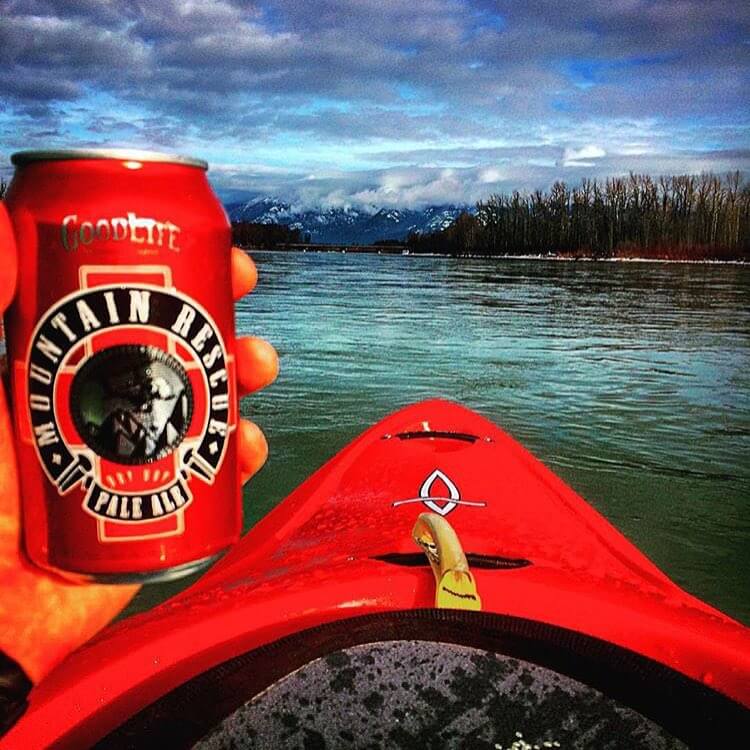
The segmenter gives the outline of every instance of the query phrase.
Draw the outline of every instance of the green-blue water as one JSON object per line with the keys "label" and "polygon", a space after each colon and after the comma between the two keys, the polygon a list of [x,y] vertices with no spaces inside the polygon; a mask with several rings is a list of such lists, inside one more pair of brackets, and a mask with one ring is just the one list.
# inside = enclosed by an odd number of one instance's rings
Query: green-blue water
{"label": "green-blue water", "polygon": [[[270,461],[245,491],[247,525],[261,517],[322,463],[373,422],[402,405],[431,396],[451,397],[480,412],[511,433],[595,506],[680,585],[734,617],[750,622],[750,267],[731,265],[566,262],[318,253],[256,253],[261,278],[257,290],[238,304],[238,332],[260,334],[274,343],[281,356],[281,374],[274,386],[245,400],[242,411],[263,426],[270,444]],[[146,587],[128,611],[144,609],[187,584]]]}

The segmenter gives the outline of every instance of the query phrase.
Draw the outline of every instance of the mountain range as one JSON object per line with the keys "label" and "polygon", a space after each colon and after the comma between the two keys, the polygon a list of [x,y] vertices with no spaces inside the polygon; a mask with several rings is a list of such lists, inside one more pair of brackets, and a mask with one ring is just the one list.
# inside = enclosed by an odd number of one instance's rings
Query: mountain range
{"label": "mountain range", "polygon": [[468,207],[455,205],[429,206],[420,210],[400,208],[381,208],[374,206],[363,208],[350,207],[319,209],[297,209],[284,200],[272,197],[262,197],[247,202],[231,203],[224,205],[232,222],[242,221],[265,224],[284,224],[299,230],[303,241],[309,236],[309,242],[327,244],[371,244],[379,240],[404,240],[412,233],[429,233],[438,231],[450,225]]}

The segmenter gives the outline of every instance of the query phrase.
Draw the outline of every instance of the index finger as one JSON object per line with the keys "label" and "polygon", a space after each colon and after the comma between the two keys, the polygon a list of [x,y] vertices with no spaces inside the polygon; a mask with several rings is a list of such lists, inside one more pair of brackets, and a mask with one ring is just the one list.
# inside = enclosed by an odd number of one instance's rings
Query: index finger
{"label": "index finger", "polygon": [[233,298],[237,300],[252,290],[256,285],[258,276],[256,266],[250,257],[242,249],[232,246],[231,263],[232,285]]}

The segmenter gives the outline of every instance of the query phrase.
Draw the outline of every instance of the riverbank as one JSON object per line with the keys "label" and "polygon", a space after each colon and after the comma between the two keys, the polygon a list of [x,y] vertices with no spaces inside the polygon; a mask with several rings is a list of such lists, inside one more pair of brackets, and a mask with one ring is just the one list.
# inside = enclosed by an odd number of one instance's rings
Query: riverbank
{"label": "riverbank", "polygon": [[472,259],[530,260],[572,262],[637,263],[727,264],[732,265],[750,265],[750,255],[746,254],[742,257],[703,257],[699,258],[679,257],[676,252],[665,253],[652,256],[620,255],[609,257],[601,257],[577,253],[521,254],[490,255],[469,253],[458,255],[450,253],[422,252],[414,252],[404,245],[366,245],[294,243],[263,247],[240,245],[242,249],[252,252],[258,251],[265,252],[340,253],[390,255],[422,257],[450,257]]}

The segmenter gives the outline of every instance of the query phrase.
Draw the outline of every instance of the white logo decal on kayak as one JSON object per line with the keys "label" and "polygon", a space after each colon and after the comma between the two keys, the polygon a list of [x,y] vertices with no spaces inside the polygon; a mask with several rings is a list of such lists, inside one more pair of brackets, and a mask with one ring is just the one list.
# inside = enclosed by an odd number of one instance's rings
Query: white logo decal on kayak
{"label": "white logo decal on kayak", "polygon": [[[395,501],[391,506],[396,507],[404,504],[415,503],[422,503],[429,509],[445,517],[458,506],[463,505],[473,507],[485,507],[486,503],[482,501],[471,501],[461,500],[460,491],[454,482],[440,469],[435,469],[423,482],[420,488],[418,497]],[[433,491],[436,481],[443,484],[448,494]]]}

